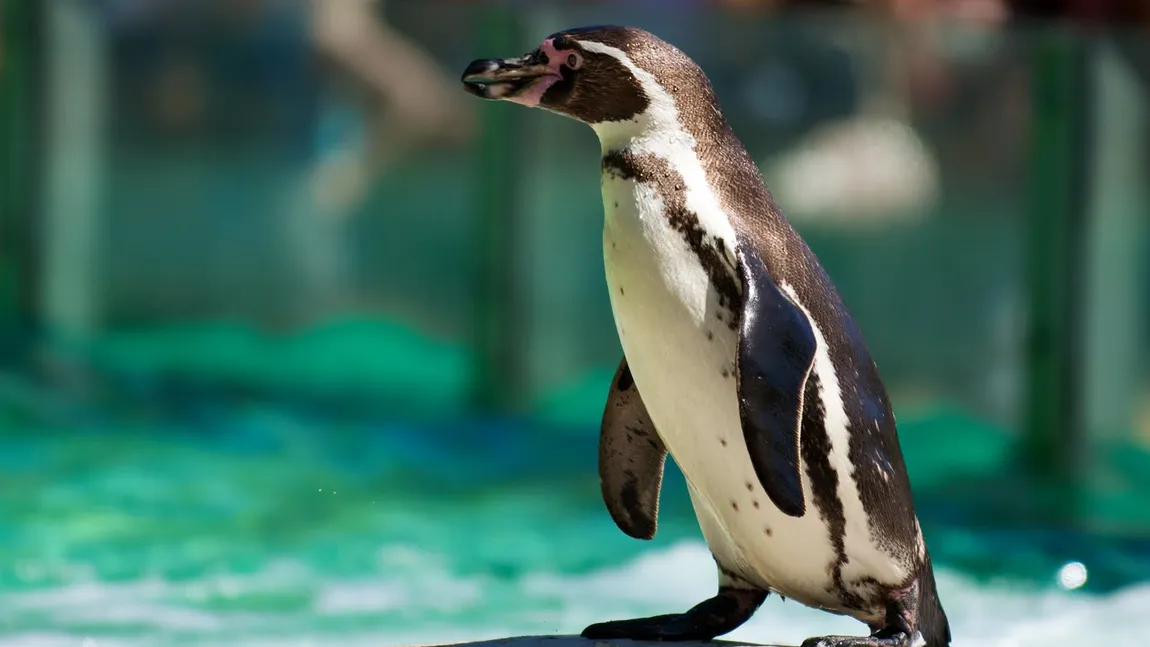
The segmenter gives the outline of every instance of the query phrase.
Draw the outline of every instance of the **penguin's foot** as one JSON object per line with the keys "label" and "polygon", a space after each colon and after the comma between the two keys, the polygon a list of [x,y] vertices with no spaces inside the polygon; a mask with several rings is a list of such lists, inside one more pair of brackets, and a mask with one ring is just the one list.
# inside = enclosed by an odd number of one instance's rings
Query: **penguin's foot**
{"label": "penguin's foot", "polygon": [[733,630],[747,621],[766,599],[768,592],[762,590],[729,588],[720,588],[718,595],[700,603],[684,613],[606,622],[590,625],[580,633],[582,637],[590,639],[623,639],[657,641],[707,641]]}
{"label": "penguin's foot", "polygon": [[909,635],[904,632],[891,633],[880,632],[870,636],[830,636],[810,638],[801,643],[801,647],[909,647],[912,643]]}

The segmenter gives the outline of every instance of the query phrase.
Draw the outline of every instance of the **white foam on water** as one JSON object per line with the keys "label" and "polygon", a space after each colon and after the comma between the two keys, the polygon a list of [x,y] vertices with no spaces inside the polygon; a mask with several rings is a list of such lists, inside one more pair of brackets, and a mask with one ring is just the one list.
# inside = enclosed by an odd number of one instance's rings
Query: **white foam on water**
{"label": "white foam on water", "polygon": [[[516,578],[453,574],[442,557],[409,547],[393,546],[380,551],[379,572],[354,579],[324,577],[301,563],[279,562],[251,575],[224,574],[177,582],[154,578],[122,583],[84,581],[57,588],[0,594],[7,628],[0,622],[0,643],[6,647],[157,647],[169,644],[238,647],[302,647],[334,644],[379,647],[486,639],[509,635],[575,633],[590,622],[686,610],[714,592],[716,581],[713,561],[703,543],[689,541],[646,553],[624,565],[578,576],[539,572]],[[938,587],[952,624],[955,647],[1073,647],[1133,642],[1150,631],[1150,583],[1103,596],[1053,589],[1040,591],[1007,582],[986,584],[940,569]],[[864,634],[863,624],[772,597],[748,623],[725,637],[734,641],[797,644],[807,637],[835,633]],[[228,599],[286,593],[297,596],[303,608],[268,609],[243,605],[227,609]]]}
{"label": "white foam on water", "polygon": [[[1150,630],[1150,617],[1143,611],[1150,606],[1150,583],[1103,596],[1056,590],[1039,590],[1007,582],[984,584],[940,568],[937,585],[952,625],[954,647],[1019,647],[1101,645],[1119,641],[1126,643]],[[586,607],[602,608],[597,620],[620,616],[612,607],[627,608],[627,612],[662,613],[685,609],[715,590],[714,563],[702,544],[684,543],[664,552],[647,555],[620,569],[562,581],[533,578],[537,586],[564,586],[568,613],[581,617]],[[725,637],[752,642],[797,644],[807,637],[834,633],[863,634],[867,628],[852,619],[836,616],[772,597],[750,621]]]}
{"label": "white foam on water", "polygon": [[[1150,630],[1150,584],[1139,585],[1105,596],[1056,590],[1038,590],[1008,582],[984,584],[940,568],[937,585],[952,625],[953,647],[1035,647],[1099,645],[1130,642]],[[583,621],[591,614],[594,620],[685,610],[715,591],[714,563],[704,545],[687,541],[662,552],[648,554],[619,569],[577,578],[534,576],[527,578],[527,591],[538,594],[550,590],[563,597],[568,618]],[[772,597],[749,622],[725,637],[732,640],[765,643],[799,644],[807,637],[830,634],[865,634],[868,630],[859,622]]]}

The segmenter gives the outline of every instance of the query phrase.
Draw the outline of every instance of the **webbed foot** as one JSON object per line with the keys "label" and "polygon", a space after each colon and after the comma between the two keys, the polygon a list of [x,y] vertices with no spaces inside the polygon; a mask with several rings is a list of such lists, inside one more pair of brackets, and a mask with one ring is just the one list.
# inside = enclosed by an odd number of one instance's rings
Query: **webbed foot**
{"label": "webbed foot", "polygon": [[707,641],[733,630],[748,620],[766,599],[768,592],[761,590],[734,588],[721,588],[717,595],[700,603],[684,613],[598,623],[589,626],[581,632],[582,637],[590,639],[623,639],[657,641]]}

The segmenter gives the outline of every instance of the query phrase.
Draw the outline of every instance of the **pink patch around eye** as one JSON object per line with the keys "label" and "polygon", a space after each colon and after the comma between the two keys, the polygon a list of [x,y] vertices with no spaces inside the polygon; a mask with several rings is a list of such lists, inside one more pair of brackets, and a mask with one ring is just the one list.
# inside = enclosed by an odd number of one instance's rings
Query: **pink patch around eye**
{"label": "pink patch around eye", "polygon": [[509,98],[508,101],[530,107],[537,107],[545,91],[562,78],[561,68],[565,65],[568,56],[572,53],[578,53],[573,50],[561,50],[555,47],[552,39],[546,39],[539,48],[547,57],[550,74],[537,80],[531,87],[517,96]]}
{"label": "pink patch around eye", "polygon": [[554,39],[546,39],[539,49],[547,55],[549,61],[549,65],[554,73],[558,75],[561,74],[561,68],[566,65],[571,61],[571,57],[574,56],[574,67],[580,67],[583,61],[582,55],[575,49],[559,49],[554,46]]}
{"label": "pink patch around eye", "polygon": [[566,56],[572,50],[559,50],[554,45],[554,39],[547,39],[541,45],[540,50],[547,55],[552,68],[557,71],[560,64],[566,60]]}

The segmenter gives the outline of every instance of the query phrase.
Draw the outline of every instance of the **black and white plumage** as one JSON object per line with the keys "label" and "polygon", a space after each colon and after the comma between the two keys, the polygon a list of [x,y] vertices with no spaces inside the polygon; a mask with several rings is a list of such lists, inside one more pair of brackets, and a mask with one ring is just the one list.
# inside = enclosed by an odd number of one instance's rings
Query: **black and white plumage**
{"label": "black and white plumage", "polygon": [[600,466],[603,494],[612,518],[629,536],[654,537],[663,464],[669,451],[685,476],[701,530],[718,566],[719,593],[685,613],[592,625],[583,632],[589,638],[710,639],[745,623],[771,590],[807,605],[858,618],[872,628],[871,636],[811,638],[804,646],[947,647],[950,633],[916,515],[888,396],[860,333],[826,272],[774,203],[756,166],[723,116],[707,77],[688,56],[645,30],[608,26],[573,29],[550,36],[538,49],[522,57],[473,61],[462,76],[466,89],[477,96],[546,109],[590,124],[601,144],[605,268],[616,325],[625,356],[612,385],[601,429]]}

